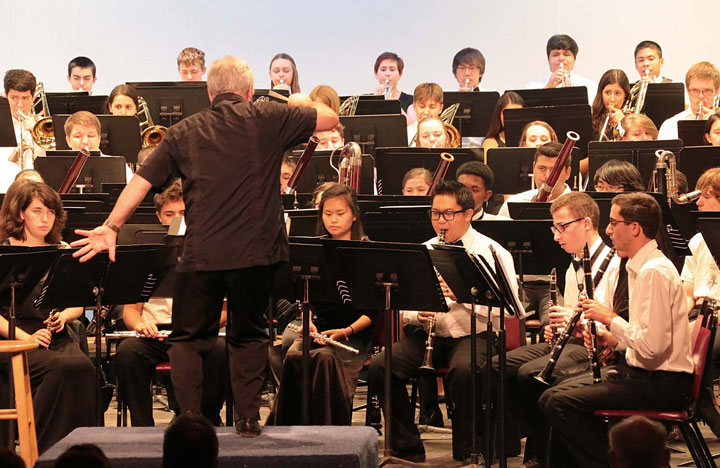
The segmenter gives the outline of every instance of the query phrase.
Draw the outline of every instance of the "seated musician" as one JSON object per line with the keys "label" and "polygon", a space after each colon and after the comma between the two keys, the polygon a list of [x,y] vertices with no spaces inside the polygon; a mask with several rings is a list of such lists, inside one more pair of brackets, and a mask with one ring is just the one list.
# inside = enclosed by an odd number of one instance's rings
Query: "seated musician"
{"label": "seated musician", "polygon": [[704,138],[707,143],[713,146],[720,146],[720,112],[716,112],[709,117],[706,124]]}
{"label": "seated musician", "polygon": [[629,192],[636,191],[643,192],[645,188],[641,175],[637,168],[629,162],[614,159],[608,161],[601,166],[595,173],[593,183],[596,192]]}
{"label": "seated musician", "polygon": [[417,133],[417,123],[422,119],[426,117],[439,117],[443,109],[443,90],[437,83],[421,83],[415,88],[413,98],[413,103],[407,111],[408,116],[408,120],[412,122],[407,128],[408,136],[408,143],[412,146],[415,141]]}
{"label": "seated musician", "polygon": [[14,164],[10,169],[14,169],[5,173],[0,172],[0,194],[6,193],[10,186],[15,182],[19,180],[29,180],[44,183],[44,180],[40,174],[33,169],[27,169],[16,172],[17,168]]}
{"label": "seated musician", "polygon": [[96,66],[92,60],[87,57],[80,56],[71,60],[68,65],[68,74],[67,79],[71,86],[73,91],[86,91],[92,96],[92,89],[97,80],[96,71]]}
{"label": "seated musician", "polygon": [[340,99],[335,89],[327,85],[318,85],[310,92],[309,96],[311,100],[323,103],[329,107],[335,112],[338,113],[341,104]]}
{"label": "seated musician", "polygon": [[501,96],[496,105],[491,120],[486,137],[483,141],[482,146],[485,150],[498,147],[506,147],[504,124],[504,109],[512,109],[523,108],[525,105],[524,99],[518,94],[509,90]]}
{"label": "seated musician", "polygon": [[[533,176],[536,187],[540,187],[545,184],[558,158],[562,145],[557,142],[551,142],[540,145],[536,150],[533,165]],[[565,165],[552,192],[548,198],[548,201],[552,201],[561,195],[571,191],[570,187],[565,183],[569,178],[571,173],[571,157],[569,156]],[[510,196],[505,202],[498,213],[500,216],[509,217],[508,203],[517,202],[531,202],[538,194],[538,188]]]}
{"label": "seated musician", "polygon": [[277,89],[288,90],[291,94],[300,93],[299,77],[296,65],[294,60],[290,55],[283,53],[277,53],[272,59],[269,67],[270,85],[271,89]]}
{"label": "seated musician", "polygon": [[[16,141],[21,142],[22,154],[17,147],[7,148],[0,148],[0,160],[9,160],[21,169],[32,168],[35,157],[45,155],[44,150],[37,145],[33,140],[31,132],[36,122],[32,115],[33,98],[37,84],[35,76],[30,71],[19,69],[13,69],[6,72],[4,76],[4,92],[9,104]],[[3,167],[3,171],[12,171],[12,167],[6,164],[7,168]]]}
{"label": "seated musician", "polygon": [[187,47],[180,51],[177,60],[178,72],[182,81],[203,81],[203,78],[206,72],[205,59],[205,54],[203,51],[193,47]]}
{"label": "seated musician", "polygon": [[720,71],[716,66],[709,62],[699,62],[690,67],[686,75],[685,83],[690,102],[690,107],[664,121],[660,128],[658,139],[663,140],[678,138],[678,133],[677,122],[681,120],[707,120],[713,112],[713,102],[715,98],[720,90]]}
{"label": "seated musician", "polygon": [[636,46],[634,54],[634,63],[640,79],[647,75],[652,83],[666,83],[671,82],[674,80],[661,76],[661,70],[664,65],[664,60],[662,56],[662,49],[658,43],[650,40],[644,40]]}
{"label": "seated musician", "polygon": [[[569,455],[557,460],[555,454],[562,455],[564,451],[553,451],[553,466],[607,467],[608,440],[606,424],[593,415],[596,410],[610,409],[653,410],[683,410],[689,402],[693,371],[690,328],[681,279],[674,265],[659,249],[655,239],[662,220],[660,205],[646,193],[617,194],[612,201],[609,224],[606,230],[619,256],[628,259],[626,267],[628,286],[628,320],[606,306],[587,299],[583,303],[584,318],[599,322],[597,329],[597,346],[625,352],[625,362],[617,363],[613,379],[594,384],[591,373],[582,378],[560,383],[544,392],[538,402],[552,429],[553,440],[562,444]],[[589,335],[585,330],[585,344],[589,345]]]}
{"label": "seated musician", "polygon": [[562,34],[558,34],[549,38],[546,47],[547,58],[550,71],[550,74],[539,80],[528,83],[525,87],[529,89],[538,88],[551,88],[581,86],[586,86],[588,94],[588,102],[593,102],[597,85],[592,81],[581,76],[574,72],[578,51],[578,46],[576,42],[572,37]]}
{"label": "seated musician", "polygon": [[286,155],[283,158],[281,165],[280,182],[280,189],[281,193],[288,193],[288,183],[297,165],[297,162]]}
{"label": "seated musician", "polygon": [[557,142],[558,138],[553,128],[547,123],[543,121],[533,121],[526,124],[522,131],[519,146],[522,147],[538,147],[547,143],[553,142]]}
{"label": "seated musician", "polygon": [[384,52],[377,57],[374,66],[375,77],[379,84],[375,89],[374,94],[386,95],[386,99],[396,99],[400,101],[401,108],[403,112],[407,111],[413,100],[412,96],[400,91],[398,87],[398,83],[402,76],[404,68],[404,63],[403,59],[393,52]]}
{"label": "seated musician", "polygon": [[491,199],[493,192],[494,175],[491,168],[487,165],[479,161],[469,161],[459,166],[456,172],[456,177],[458,181],[471,190],[474,201],[474,212],[472,220],[486,220],[505,219],[500,216],[489,213],[485,211],[485,205]]}
{"label": "seated musician", "polygon": [[[709,250],[702,233],[698,233],[688,242],[692,254],[686,257],[682,270],[681,277],[685,294],[687,312],[692,317],[696,316],[705,299],[720,300],[720,270]],[[701,417],[706,423],[716,437],[720,437],[720,416],[714,403],[715,399],[712,383],[717,377],[717,366],[720,353],[720,338],[716,334],[712,357],[714,362],[710,368],[710,374],[704,379],[707,384],[703,386],[698,404],[698,410]],[[710,168],[702,174],[697,183],[696,189],[703,192],[696,202],[699,211],[720,211],[720,168]]]}
{"label": "seated musician", "polygon": [[622,134],[621,141],[641,141],[658,140],[658,129],[650,118],[643,114],[629,114],[620,121],[618,129],[621,134]]}
{"label": "seated musician", "polygon": [[139,109],[138,94],[135,88],[130,85],[122,84],[113,88],[106,101],[105,107],[108,114],[115,115],[126,115],[133,116],[137,114]]}
{"label": "seated musician", "polygon": [[343,147],[345,143],[344,140],[344,126],[340,123],[334,128],[327,131],[317,131],[313,133],[319,140],[316,150],[330,150],[339,149]]}
{"label": "seated musician", "polygon": [[[329,345],[321,339],[311,341],[310,372],[312,383],[310,409],[310,425],[350,425],[352,418],[352,402],[358,376],[366,359],[371,337],[372,314],[354,309],[351,304],[340,303],[339,299],[334,302],[313,302],[310,330],[358,350],[357,354]],[[318,210],[318,233],[331,239],[348,240],[368,240],[364,234],[358,205],[354,191],[345,185],[334,183],[323,192]],[[284,361],[273,421],[272,416],[267,423],[279,425],[295,425],[301,423],[301,372],[302,338],[297,332],[286,329],[283,335],[283,342],[292,342]]]}
{"label": "seated musician", "polygon": [[[100,151],[101,131],[101,124],[98,118],[92,113],[85,111],[79,111],[74,113],[65,121],[64,128],[67,144],[72,151],[79,151],[83,148],[89,151]],[[132,178],[133,174],[132,170],[126,165],[126,180],[128,181]]]}
{"label": "seated musician", "polygon": [[[84,313],[82,307],[59,310],[38,309],[33,306],[41,291],[42,281],[16,309],[17,324],[16,339],[36,342],[40,347],[27,352],[28,365],[33,396],[33,406],[39,454],[43,453],[77,427],[95,425],[95,376],[93,364],[70,334],[67,325]],[[0,213],[0,244],[32,247],[54,245],[64,248],[68,245],[61,242],[61,234],[67,217],[60,196],[51,188],[44,184],[32,181],[23,180],[14,183],[5,195]],[[9,387],[6,354],[0,364],[1,386],[4,394],[0,399],[2,406],[8,403],[7,391]],[[1,307],[0,334],[7,339],[8,333],[8,307]]]}
{"label": "seated musician", "polygon": [[[470,367],[470,305],[455,302],[455,296],[445,282],[440,282],[450,312],[436,315],[434,346],[432,366],[436,368],[448,367],[445,391],[454,404],[452,443],[453,459],[464,461],[471,455],[471,395],[469,390],[474,373]],[[425,450],[413,418],[414,410],[410,405],[406,385],[408,379],[419,375],[419,368],[424,358],[427,334],[424,328],[434,312],[407,312],[403,313],[406,320],[405,336],[393,344],[392,393],[392,427],[390,445],[396,457],[414,461],[425,461]],[[474,208],[474,201],[470,190],[457,181],[439,181],[434,191],[430,215],[435,232],[445,231],[445,241],[449,244],[461,243],[467,251],[484,257],[490,265],[494,263],[489,246],[494,248],[506,270],[511,287],[517,288],[512,256],[498,243],[474,230],[471,225]],[[369,386],[378,392],[382,405],[384,398],[384,352],[373,357],[370,366]],[[486,326],[488,310],[485,306],[479,308],[477,322],[477,361],[479,366],[483,365],[486,354]],[[438,238],[434,238],[425,243],[430,248],[438,242]]]}
{"label": "seated musician", "polygon": [[[172,298],[153,298],[146,303],[128,304],[123,307],[123,320],[128,330],[137,332],[138,337],[124,339],[118,347],[114,364],[117,370],[119,399],[127,404],[130,411],[132,426],[154,426],[151,386],[156,366],[161,363],[170,361],[167,352],[170,347],[161,332],[169,330],[172,317]],[[228,386],[228,372],[224,338],[218,338],[212,348],[203,360],[203,372],[205,376],[202,392],[202,413],[215,425],[221,425],[220,413]],[[163,225],[169,225],[173,218],[184,216],[185,206],[182,195],[182,186],[179,179],[160,194],[155,195],[154,201],[158,218]],[[172,406],[177,406],[172,403],[174,391],[168,383],[168,395]],[[222,323],[226,316],[223,312]],[[180,410],[174,407],[176,413]]]}
{"label": "seated musician", "polygon": [[458,91],[462,92],[481,91],[488,91],[480,85],[486,66],[485,56],[478,50],[474,48],[466,47],[457,52],[453,58],[452,67],[453,74],[458,83]]}
{"label": "seated musician", "polygon": [[407,171],[403,177],[402,184],[402,194],[406,196],[426,196],[432,182],[432,175],[430,171],[424,168],[420,167],[418,168],[414,168]]}
{"label": "seated musician", "polygon": [[423,118],[418,122],[417,139],[417,147],[436,148],[445,148],[450,147],[450,141],[451,139],[445,124],[439,117],[428,116]]}
{"label": "seated musician", "polygon": [[[599,224],[599,209],[597,204],[589,195],[579,192],[572,192],[563,195],[553,202],[550,209],[553,220],[552,229],[555,241],[576,260],[581,259],[585,245],[589,247],[591,270],[596,288],[595,298],[604,303],[610,303],[605,299],[615,288],[619,266],[618,258],[610,255],[610,248],[605,245],[598,232]],[[514,420],[523,420],[530,431],[526,449],[526,459],[537,457],[539,462],[545,462],[546,425],[536,403],[541,394],[547,387],[533,378],[540,373],[549,361],[552,350],[548,343],[537,343],[518,348],[507,353],[506,377],[510,411]],[[578,269],[572,263],[565,272],[565,288],[562,297],[564,305],[554,304],[550,309],[550,324],[544,328],[544,341],[549,342],[562,332],[577,306],[584,275],[582,264],[578,264]],[[585,371],[589,368],[587,351],[584,347],[581,339],[571,337],[558,360],[549,383],[553,384],[564,377]],[[627,313],[627,307],[616,301],[617,309]],[[493,364],[497,370],[497,359]]]}
{"label": "seated musician", "polygon": [[[612,141],[616,140],[615,130],[624,116],[622,109],[624,104],[630,93],[630,86],[628,78],[624,71],[617,69],[612,69],[605,72],[602,76],[598,85],[596,97],[592,105],[592,119],[594,135],[594,139]],[[604,126],[604,134],[600,134]]]}

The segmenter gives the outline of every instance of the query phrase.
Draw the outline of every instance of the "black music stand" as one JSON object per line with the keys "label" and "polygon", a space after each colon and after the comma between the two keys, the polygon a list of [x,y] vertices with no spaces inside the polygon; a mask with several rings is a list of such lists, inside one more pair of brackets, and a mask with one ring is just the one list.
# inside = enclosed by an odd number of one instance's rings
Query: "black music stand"
{"label": "black music stand", "polygon": [[580,135],[580,139],[574,147],[578,149],[580,158],[585,158],[587,154],[587,144],[594,139],[591,110],[590,106],[586,104],[576,104],[574,105],[560,105],[537,107],[528,107],[516,109],[505,109],[504,114],[506,142],[508,146],[519,146],[523,130],[527,123],[538,120],[546,122],[553,128],[561,142],[565,140],[567,132],[574,131]]}
{"label": "black music stand", "polygon": [[401,309],[446,312],[448,309],[432,264],[428,250],[424,245],[401,244],[355,241],[341,241],[324,239],[323,244],[326,248],[328,260],[334,264],[340,278],[346,282],[356,308],[366,309],[385,310],[385,380],[384,384],[385,402],[384,408],[385,418],[385,443],[383,455],[379,462],[379,467],[390,463],[416,467],[415,463],[393,457],[390,446],[392,413],[391,383],[393,328],[397,311]]}
{"label": "black music stand", "polygon": [[325,251],[319,238],[305,238],[298,242],[290,243],[290,261],[293,279],[297,285],[301,286],[301,294],[302,300],[298,301],[301,312],[302,332],[302,371],[301,376],[302,388],[301,420],[303,425],[310,425],[310,405],[311,381],[309,373],[310,331],[309,327],[310,319],[310,282],[319,283],[320,288],[313,288],[313,297],[315,301],[337,302],[337,293],[333,296],[329,291],[332,287],[332,280],[325,255]]}
{"label": "black music stand", "polygon": [[685,85],[682,83],[650,83],[647,91],[643,113],[649,117],[659,129],[663,122],[669,118],[681,112],[685,109]]}
{"label": "black music stand", "polygon": [[[141,147],[141,138],[138,118],[134,116],[98,115],[101,126],[101,134],[100,149],[104,155],[123,156],[128,163],[137,163],[137,157]],[[52,116],[53,124],[55,131],[56,145],[58,150],[65,150],[70,149],[67,143],[64,128],[64,123],[70,116],[66,114],[57,114]]]}
{"label": "black music stand", "polygon": [[376,154],[376,148],[381,147],[402,146],[407,145],[407,121],[404,115],[390,115],[340,116],[340,122],[345,126],[344,135],[344,140],[347,142],[353,141],[359,144],[363,154]]}
{"label": "black music stand", "polygon": [[708,144],[705,138],[705,127],[708,120],[680,120],[677,122],[678,138],[682,140],[685,147],[694,146],[703,146]]}
{"label": "black music stand", "polygon": [[[430,254],[434,264],[457,298],[458,303],[472,304],[470,328],[471,342],[471,372],[477,372],[477,334],[476,305],[483,305],[488,307],[486,362],[484,367],[485,381],[485,420],[484,455],[486,465],[491,465],[494,458],[491,450],[492,430],[492,419],[491,412],[492,402],[491,367],[494,337],[491,308],[500,306],[500,322],[498,331],[499,361],[500,378],[498,388],[498,399],[499,427],[498,432],[501,436],[499,448],[500,467],[506,467],[506,461],[504,441],[504,413],[505,403],[503,375],[505,371],[503,345],[504,347],[504,315],[506,310],[514,314],[514,308],[495,279],[494,271],[483,257],[466,253],[466,249],[456,246],[434,245]],[[478,466],[477,433],[477,383],[474,377],[471,384],[472,406],[472,433],[471,466]]]}
{"label": "black music stand", "polygon": [[713,212],[711,216],[708,212],[703,212],[696,220],[699,230],[701,233],[717,265],[720,265],[720,212]]}
{"label": "black music stand", "polygon": [[603,164],[610,160],[615,159],[630,162],[638,169],[646,186],[656,165],[656,159],[655,152],[660,149],[667,150],[677,154],[683,147],[682,140],[676,139],[674,140],[634,141],[596,142],[590,142],[588,146],[589,167],[588,180],[592,182],[595,173]]}
{"label": "black music stand", "polygon": [[[302,173],[295,192],[311,194],[316,187],[326,182],[338,182],[338,174],[330,164],[331,150],[316,150]],[[375,164],[374,158],[369,154],[361,154],[362,167],[360,178],[360,188],[359,193],[366,194],[374,194]],[[340,151],[338,148],[332,156],[332,163],[337,167],[339,160]],[[303,151],[293,151],[293,159],[297,160]]]}
{"label": "black music stand", "polygon": [[132,85],[146,101],[154,124],[169,127],[177,122],[210,106],[206,82],[196,82],[178,81],[176,82],[127,82],[128,85]]}
{"label": "black music stand", "polygon": [[720,147],[712,146],[691,146],[687,145],[676,155],[677,163],[677,169],[687,176],[688,184],[688,190],[693,191],[699,178],[708,168],[720,166]]}
{"label": "black music stand", "polygon": [[377,100],[375,99],[371,100],[367,99],[359,99],[354,116],[369,115],[381,115],[402,114],[402,109],[399,100],[393,99],[388,100],[382,99]]}
{"label": "black music stand", "polygon": [[450,165],[445,179],[455,179],[455,172],[459,166],[466,162],[475,160],[483,161],[483,148],[424,148],[403,146],[403,147],[376,148],[376,163],[378,178],[378,191],[384,195],[402,195],[402,179],[406,172],[414,168],[423,167],[427,169],[432,173],[436,170],[441,160],[440,154],[446,152],[452,154],[455,159]]}
{"label": "black music stand", "polygon": [[104,114],[108,112],[105,106],[108,96],[98,95],[91,96],[86,93],[46,93],[50,115],[63,114],[71,114],[80,111],[87,111],[97,115]]}
{"label": "black music stand", "polygon": [[494,109],[500,96],[498,92],[494,91],[468,92],[443,92],[443,103],[445,108],[457,103],[461,104],[453,120],[452,124],[460,133],[462,137],[485,137],[491,122]]}
{"label": "black music stand", "polygon": [[408,206],[384,207],[378,212],[369,212],[362,215],[367,235],[375,241],[421,243],[436,235],[428,215],[429,206]]}
{"label": "black music stand", "polygon": [[[287,104],[287,99],[290,94],[289,90],[283,89],[272,89],[274,90],[266,89],[254,89],[253,94],[253,102],[262,96],[267,96],[270,101],[279,103],[283,104]],[[285,100],[278,98],[277,95],[285,98]],[[275,95],[271,94],[270,91],[272,91]]]}
{"label": "black music stand", "polygon": [[300,236],[305,236],[309,237],[317,235],[318,209],[314,208],[308,208],[306,209],[295,209],[286,211],[290,222],[289,236],[293,237]]}
{"label": "black music stand", "polygon": [[49,273],[40,295],[35,302],[35,307],[41,308],[96,307],[94,320],[96,324],[95,342],[96,390],[96,422],[99,427],[104,425],[102,389],[104,383],[101,365],[102,355],[102,332],[104,315],[103,305],[128,304],[148,301],[153,291],[167,271],[168,260],[171,250],[163,246],[153,245],[151,246],[118,246],[116,252],[116,262],[111,262],[106,252],[100,253],[88,262],[81,263],[72,256],[76,249],[64,249],[58,253]]}
{"label": "black music stand", "polygon": [[409,207],[416,207],[421,206],[429,209],[431,202],[431,196],[414,196],[392,195],[359,195],[358,202],[360,211],[363,215],[369,212],[380,212],[386,210],[392,210],[396,208]]}
{"label": "black music stand", "polygon": [[[126,179],[126,165],[124,157],[114,156],[96,156],[88,159],[78,178],[76,187],[81,185],[90,192],[102,192],[102,183],[124,183]],[[66,175],[73,164],[75,157],[59,156],[55,157],[37,157],[34,164],[36,170],[42,175],[47,185],[55,189],[59,189]]]}
{"label": "black music stand", "polygon": [[0,147],[13,147],[17,146],[17,141],[13,124],[11,111],[9,105],[9,101],[4,97],[0,97]]}
{"label": "black music stand", "polygon": [[505,92],[514,92],[520,95],[525,102],[526,107],[558,106],[573,105],[585,105],[589,104],[588,95],[588,89],[584,86],[578,86],[576,87],[550,88],[518,89],[514,90],[508,90]]}

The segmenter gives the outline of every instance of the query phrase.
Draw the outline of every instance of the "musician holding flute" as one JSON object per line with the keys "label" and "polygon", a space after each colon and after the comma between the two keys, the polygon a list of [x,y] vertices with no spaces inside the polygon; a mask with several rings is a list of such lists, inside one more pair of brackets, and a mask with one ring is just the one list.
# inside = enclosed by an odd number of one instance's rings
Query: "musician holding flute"
{"label": "musician holding flute", "polygon": [[597,409],[680,410],[689,402],[693,370],[690,339],[690,329],[681,280],[673,264],[658,248],[655,238],[661,222],[661,210],[654,198],[642,193],[618,194],[612,201],[609,224],[606,231],[619,255],[629,259],[627,263],[629,302],[629,319],[625,320],[612,310],[594,301],[586,300],[583,305],[585,319],[595,320],[603,325],[596,328],[598,345],[626,351],[627,365],[616,365],[617,374],[612,379],[593,385],[589,375],[581,382],[575,380],[557,385],[544,393],[538,402],[552,428],[554,439],[563,443],[570,456],[567,460],[552,460],[559,467],[607,467],[608,439],[605,423],[592,415]]}
{"label": "musician holding flute", "polygon": [[337,115],[329,108],[302,95],[292,95],[287,105],[270,102],[252,104],[254,75],[243,59],[225,57],[214,62],[209,69],[207,83],[211,106],[183,120],[169,129],[163,142],[155,149],[125,188],[104,225],[89,231],[77,231],[86,238],[73,244],[82,248],[75,255],[84,262],[105,249],[114,260],[117,233],[152,186],[161,187],[179,175],[183,180],[183,195],[186,206],[185,218],[187,227],[182,260],[178,267],[173,299],[171,347],[169,354],[172,370],[171,374],[181,411],[200,412],[203,375],[200,356],[212,347],[217,337],[223,300],[227,296],[230,317],[227,335],[232,386],[237,417],[236,430],[241,436],[252,437],[260,434],[259,416],[260,396],[267,359],[268,334],[263,314],[268,303],[274,272],[278,263],[288,261],[288,246],[278,185],[283,151],[310,137],[314,131],[331,129],[338,124]]}
{"label": "musician holding flute", "polygon": [[[132,427],[154,426],[151,385],[156,366],[161,363],[169,361],[168,352],[170,346],[159,330],[169,330],[172,317],[172,298],[153,297],[146,303],[127,304],[123,306],[123,320],[128,330],[135,331],[139,336],[125,339],[119,344],[114,363],[118,380],[118,395],[120,400],[125,403],[130,411]],[[201,411],[204,416],[216,426],[221,425],[220,413],[228,385],[227,361],[224,338],[218,338],[203,361],[203,381]],[[163,225],[170,225],[172,219],[183,216],[185,211],[181,184],[178,180],[160,194],[154,196],[157,217]],[[171,382],[166,382],[170,409],[178,413],[179,409]],[[224,327],[228,319],[224,309],[220,321],[220,327]]]}
{"label": "musician holding flute", "polygon": [[[448,303],[449,312],[437,315],[435,324],[432,363],[434,368],[449,367],[446,377],[446,394],[454,404],[452,443],[454,459],[463,461],[471,455],[471,396],[469,390],[473,376],[479,377],[470,367],[470,319],[471,305],[455,303],[456,297],[445,282],[441,280],[442,291]],[[410,405],[405,384],[408,379],[419,375],[419,369],[424,360],[427,335],[424,327],[435,313],[422,312],[404,312],[406,322],[405,337],[393,344],[392,353],[392,438],[390,442],[396,457],[414,461],[425,461],[425,452],[418,429],[414,422],[414,409]],[[495,249],[506,270],[512,287],[517,288],[513,257],[498,243],[474,230],[471,225],[474,209],[474,202],[471,190],[456,181],[440,181],[433,192],[432,205],[430,216],[435,233],[445,232],[445,243],[462,245],[470,253],[483,256],[491,266],[495,264],[489,246]],[[477,364],[481,370],[485,362],[486,344],[486,329],[488,309],[483,306],[477,310]],[[383,387],[384,372],[384,354],[380,353],[374,357],[370,365],[370,386],[379,392],[381,404],[384,400]],[[430,248],[439,241],[437,237],[424,243]]]}

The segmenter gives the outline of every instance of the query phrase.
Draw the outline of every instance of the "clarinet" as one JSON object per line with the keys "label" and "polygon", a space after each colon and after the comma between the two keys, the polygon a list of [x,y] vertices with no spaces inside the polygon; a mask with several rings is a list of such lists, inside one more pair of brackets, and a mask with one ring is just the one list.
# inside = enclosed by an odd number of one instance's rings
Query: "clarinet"
{"label": "clarinet", "polygon": [[[591,345],[588,351],[588,356],[593,376],[593,384],[601,383],[602,379],[600,370],[601,366],[599,358],[599,354],[597,336],[597,325],[595,320],[589,320],[589,332],[591,339]],[[582,261],[585,280],[585,294],[588,299],[593,299],[594,284],[592,276],[590,261],[590,255],[587,243],[584,248]]]}
{"label": "clarinet", "polygon": [[[434,331],[436,323],[436,313],[429,320],[427,331],[428,334],[423,362],[419,369],[422,372],[431,373],[435,373],[435,369],[432,364],[433,352],[434,349],[433,344],[433,340],[435,335]],[[445,237],[447,230],[440,230],[438,234],[437,245],[446,245]]]}
{"label": "clarinet", "polygon": [[[339,342],[327,336],[320,333],[310,331],[309,336],[314,339],[324,342],[331,346],[344,350],[353,354],[359,354],[358,350],[352,347],[345,344]],[[301,330],[299,326],[295,324],[289,323],[286,328],[292,331],[294,331],[300,334]]]}
{"label": "clarinet", "polygon": [[[550,273],[550,298],[551,306],[554,306],[558,304],[557,297],[558,290],[557,289],[557,277],[556,268],[553,268]],[[559,337],[559,335],[553,328],[553,335],[548,344],[549,348],[553,349],[556,344]]]}

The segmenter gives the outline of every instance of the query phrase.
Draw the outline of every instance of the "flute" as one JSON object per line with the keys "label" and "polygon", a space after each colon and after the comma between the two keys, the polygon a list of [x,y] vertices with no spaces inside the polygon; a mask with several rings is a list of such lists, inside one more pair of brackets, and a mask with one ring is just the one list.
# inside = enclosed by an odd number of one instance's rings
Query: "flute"
{"label": "flute", "polygon": [[[353,354],[359,354],[358,350],[352,347],[339,342],[327,336],[317,332],[310,331],[309,336],[314,339],[322,341],[326,343],[331,346],[344,350]],[[295,324],[291,323],[287,325],[288,329],[297,333],[301,335],[301,327]]]}

